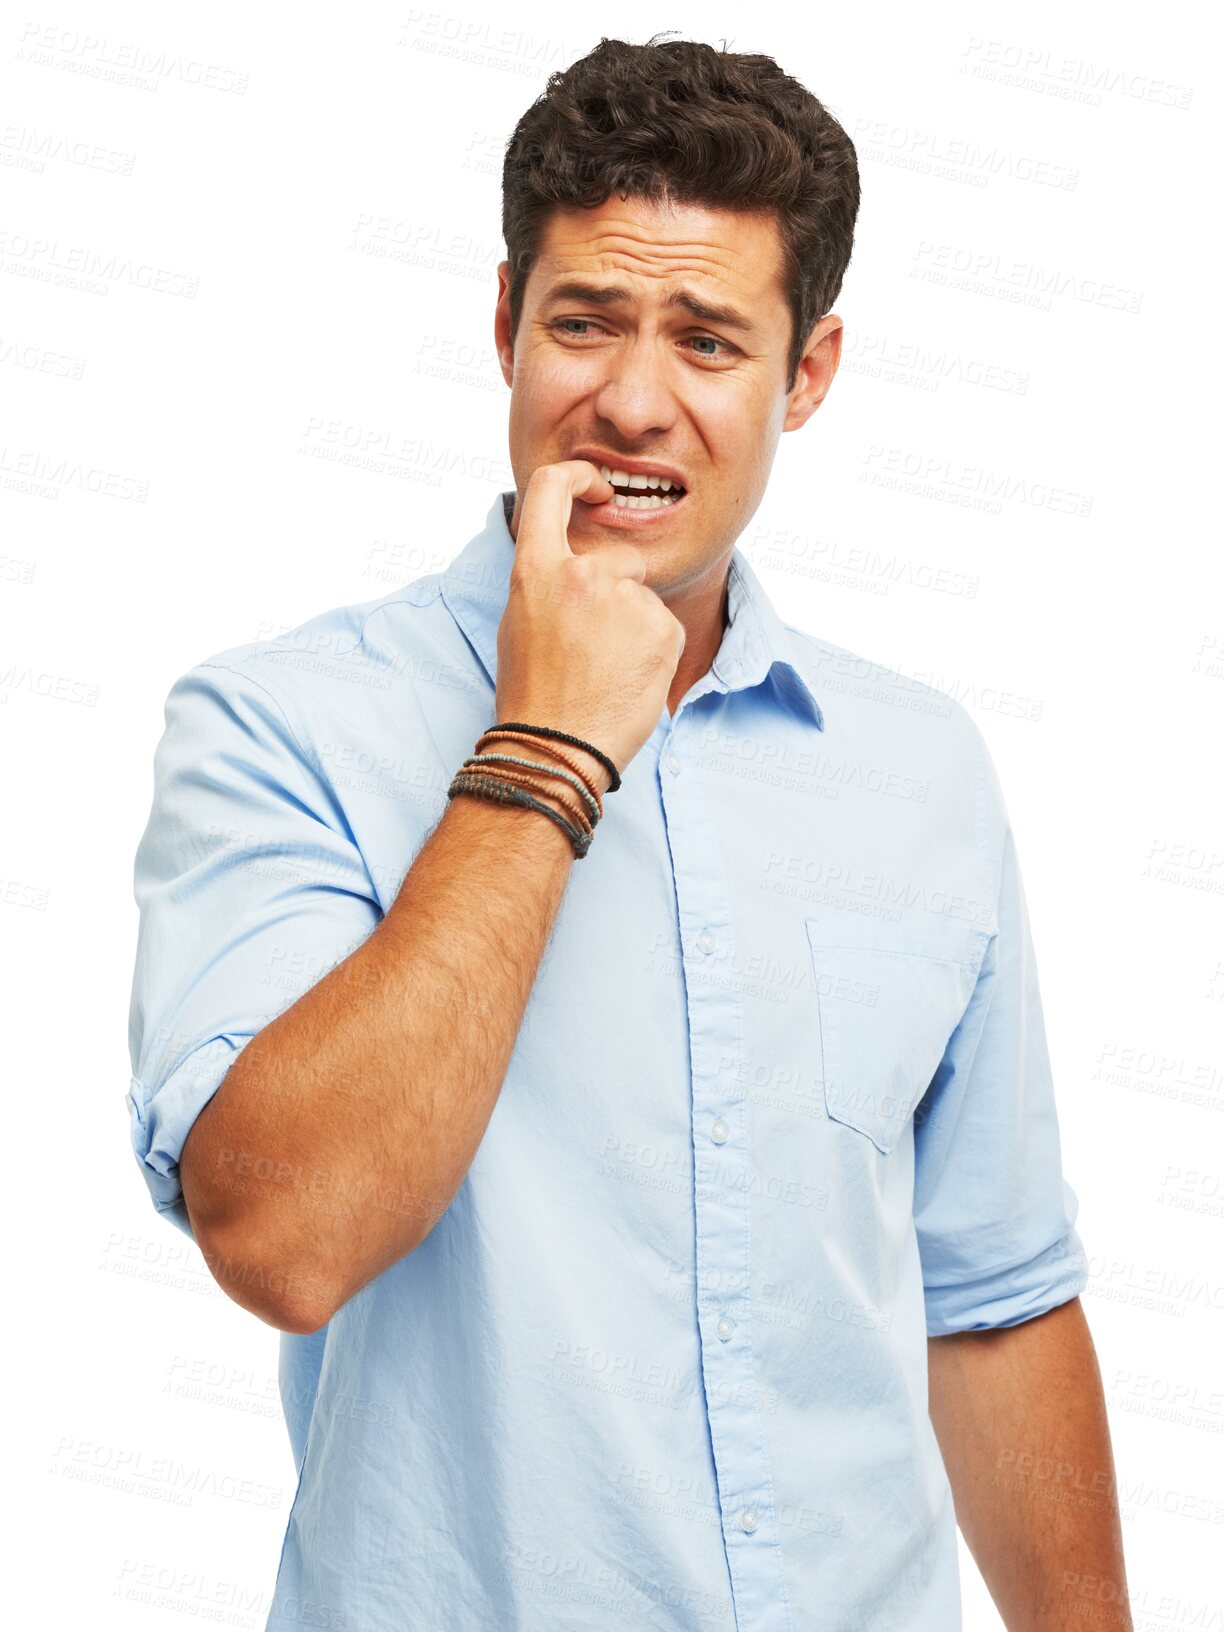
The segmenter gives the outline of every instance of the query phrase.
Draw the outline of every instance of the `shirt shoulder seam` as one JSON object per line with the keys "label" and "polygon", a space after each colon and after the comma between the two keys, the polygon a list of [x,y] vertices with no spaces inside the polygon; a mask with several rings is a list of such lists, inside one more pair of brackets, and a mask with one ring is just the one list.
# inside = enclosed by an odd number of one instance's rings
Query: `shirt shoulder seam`
{"label": "shirt shoulder seam", "polygon": [[[392,606],[405,605],[422,608],[432,604],[442,592],[442,573],[434,573],[414,581],[399,594],[381,601],[366,612],[352,646],[345,651],[337,652],[335,656],[347,656],[364,643],[366,626],[373,617]],[[423,599],[417,599],[407,591],[426,584],[431,592]]]}
{"label": "shirt shoulder seam", "polygon": [[231,664],[209,659],[200,663],[196,667],[216,669],[228,673],[257,687],[267,696],[280,713],[305,764],[313,767],[315,762],[303,742],[302,737],[309,734],[301,731],[300,722],[295,726],[296,711],[291,719],[290,707],[259,678],[246,667],[236,668]]}

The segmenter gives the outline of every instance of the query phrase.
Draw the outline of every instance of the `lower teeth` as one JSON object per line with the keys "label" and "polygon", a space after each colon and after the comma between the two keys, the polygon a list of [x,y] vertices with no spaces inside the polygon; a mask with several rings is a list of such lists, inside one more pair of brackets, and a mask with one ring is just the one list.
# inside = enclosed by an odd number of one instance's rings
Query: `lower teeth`
{"label": "lower teeth", "polygon": [[624,495],[614,489],[613,498],[616,505],[620,507],[655,509],[677,503],[682,494],[640,494]]}

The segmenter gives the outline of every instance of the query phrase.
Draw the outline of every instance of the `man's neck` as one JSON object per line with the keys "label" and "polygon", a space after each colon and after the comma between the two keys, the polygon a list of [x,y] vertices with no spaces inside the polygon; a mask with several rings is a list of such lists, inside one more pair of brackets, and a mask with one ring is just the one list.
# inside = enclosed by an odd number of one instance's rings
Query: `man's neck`
{"label": "man's neck", "polygon": [[729,567],[720,594],[717,623],[712,627],[707,624],[698,626],[702,631],[695,635],[692,625],[682,612],[672,611],[685,624],[687,631],[685,646],[669,691],[667,705],[669,714],[674,715],[680,702],[694,683],[708,673],[719,650],[729,624],[728,611]]}

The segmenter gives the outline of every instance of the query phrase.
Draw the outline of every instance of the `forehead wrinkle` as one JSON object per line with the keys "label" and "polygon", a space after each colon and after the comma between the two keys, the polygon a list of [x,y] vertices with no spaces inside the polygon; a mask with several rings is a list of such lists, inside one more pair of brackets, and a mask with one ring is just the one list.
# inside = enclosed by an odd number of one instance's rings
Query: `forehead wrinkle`
{"label": "forehead wrinkle", "polygon": [[[647,277],[667,277],[690,271],[708,276],[713,275],[707,268],[712,265],[718,275],[736,272],[738,257],[731,249],[721,250],[692,241],[662,244],[652,240],[628,241],[628,235],[619,233],[600,233],[593,240],[587,253],[601,263],[608,262],[607,271],[628,263],[625,269]],[[666,262],[658,266],[652,262]]]}
{"label": "forehead wrinkle", "polygon": [[[685,253],[678,255],[673,249],[661,248],[656,258],[662,264],[653,264],[644,256],[629,250],[606,248],[594,253],[554,254],[549,283],[556,283],[568,272],[589,274],[591,270],[614,279],[623,275],[643,282],[688,284],[693,294],[714,304],[727,296],[734,297],[745,315],[751,317],[761,292],[749,279],[740,274],[736,257],[730,255],[725,266],[712,257],[689,254],[685,245]],[[764,291],[767,299],[773,291]]]}

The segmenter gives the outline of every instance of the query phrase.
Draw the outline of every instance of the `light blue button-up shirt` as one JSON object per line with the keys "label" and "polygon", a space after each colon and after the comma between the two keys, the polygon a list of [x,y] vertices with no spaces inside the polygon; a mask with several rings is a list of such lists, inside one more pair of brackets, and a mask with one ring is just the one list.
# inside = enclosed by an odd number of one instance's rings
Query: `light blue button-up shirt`
{"label": "light blue button-up shirt", "polygon": [[[1076,1296],[1087,1282],[1074,1193],[1062,1176],[1054,1093],[1016,843],[986,743],[965,709],[944,695],[783,623],[738,548],[727,587],[729,624],[714,663],[625,769],[587,857],[573,866],[499,1097],[469,1173],[426,1241],[355,1294],[316,1335],[281,1335],[281,1391],[298,1474],[267,1628],[343,1632],[733,1632],[954,1632],[961,1625],[954,1505],[927,1408],[927,1335],[1016,1324]],[[150,819],[135,860],[140,926],[131,1015],[130,1129],[155,1207],[190,1235],[177,1166],[187,1131],[246,1042],[371,933],[446,803],[449,780],[494,718],[496,641],[513,553],[508,492],[447,570],[195,665],[169,691]]]}

